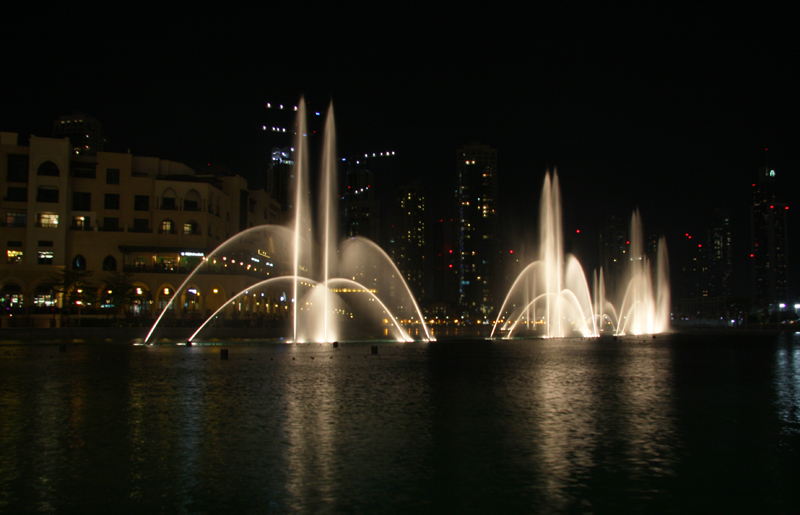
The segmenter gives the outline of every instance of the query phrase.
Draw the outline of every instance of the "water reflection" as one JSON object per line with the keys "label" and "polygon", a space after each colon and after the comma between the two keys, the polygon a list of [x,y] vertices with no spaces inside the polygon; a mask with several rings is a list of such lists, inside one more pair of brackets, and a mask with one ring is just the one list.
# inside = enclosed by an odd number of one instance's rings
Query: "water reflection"
{"label": "water reflection", "polygon": [[505,369],[503,379],[496,378],[497,417],[507,417],[502,429],[511,449],[516,447],[516,454],[527,461],[522,467],[527,473],[527,484],[521,485],[534,503],[551,507],[557,511],[590,509],[599,504],[613,507],[618,492],[595,488],[598,483],[624,484],[629,492],[638,491],[639,503],[645,503],[654,485],[673,475],[678,441],[675,431],[671,384],[672,376],[669,349],[624,344],[596,343],[588,345],[580,341],[555,342],[547,340],[528,342],[527,359]]}
{"label": "water reflection", "polygon": [[[299,501],[310,502],[315,505],[331,498],[330,485],[334,484],[334,464],[336,457],[336,445],[335,436],[338,431],[348,429],[337,427],[334,415],[338,410],[336,367],[332,367],[322,359],[315,363],[317,357],[300,352],[290,352],[293,359],[292,367],[302,370],[297,375],[309,380],[288,380],[286,387],[286,402],[283,426],[283,441],[286,446],[287,480],[286,493],[292,509],[297,510],[303,506]],[[296,351],[300,348],[294,344],[290,349]],[[320,346],[320,344],[307,344],[307,346]]]}
{"label": "water reflection", "polygon": [[675,473],[674,467],[679,447],[679,440],[676,436],[672,361],[669,347],[661,346],[629,346],[630,353],[625,358],[618,361],[621,371],[619,378],[619,397],[618,412],[623,420],[621,439],[625,444],[625,452],[632,477],[643,480],[650,476],[669,476]]}
{"label": "water reflection", "polygon": [[784,435],[800,435],[800,334],[786,335],[777,346],[775,354],[775,373],[776,409],[782,424],[781,430]]}
{"label": "water reflection", "polygon": [[292,361],[286,360],[285,416],[282,424],[286,458],[286,486],[284,504],[291,511],[318,512],[382,512],[391,503],[405,502],[415,512],[415,497],[425,481],[425,464],[430,451],[427,426],[429,416],[427,404],[428,387],[417,355],[410,354],[400,345],[382,346],[380,356],[371,356],[367,346],[343,347],[335,351],[330,348],[315,351],[312,346],[291,346]]}
{"label": "water reflection", "polygon": [[230,360],[220,360],[218,347],[139,347],[71,346],[66,354],[54,347],[0,347],[0,512],[96,512],[312,513],[659,512],[767,507],[779,512],[797,505],[796,482],[800,477],[800,345],[795,341],[734,341],[661,341],[554,340],[510,341],[456,340],[381,346],[379,355],[371,355],[369,345],[344,344],[338,349],[317,345],[232,345]]}

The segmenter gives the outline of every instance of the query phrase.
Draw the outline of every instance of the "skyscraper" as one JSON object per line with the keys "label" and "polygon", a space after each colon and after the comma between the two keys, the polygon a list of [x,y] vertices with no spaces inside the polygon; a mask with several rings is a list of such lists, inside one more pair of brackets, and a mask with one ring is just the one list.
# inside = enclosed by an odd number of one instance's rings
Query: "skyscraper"
{"label": "skyscraper", "polygon": [[754,306],[771,311],[776,310],[779,304],[787,301],[788,287],[788,214],[789,206],[778,198],[776,176],[775,170],[764,167],[759,175],[758,181],[753,184],[753,206],[751,210],[752,247],[751,256],[753,275],[753,298]]}
{"label": "skyscraper", "polygon": [[459,211],[459,306],[463,314],[471,317],[486,318],[491,316],[496,307],[496,285],[492,282],[499,263],[497,196],[497,151],[489,146],[474,142],[457,150],[457,196]]}
{"label": "skyscraper", "polygon": [[267,180],[266,189],[270,195],[280,203],[284,212],[294,211],[294,200],[291,195],[294,179],[295,169],[293,157],[293,150],[289,147],[282,148],[272,148],[271,160],[267,170]]}
{"label": "skyscraper", "polygon": [[629,236],[628,231],[630,222],[619,215],[608,215],[603,219],[598,241],[598,263],[602,268],[606,282],[606,294],[615,299],[618,292],[615,289],[616,279],[624,279],[629,259]]}
{"label": "skyscraper", "polygon": [[425,224],[424,220],[425,208],[425,199],[421,182],[416,181],[410,184],[400,187],[397,191],[397,200],[395,216],[393,222],[392,246],[391,250],[393,260],[417,299],[422,298],[426,295],[424,278],[425,264]]}
{"label": "skyscraper", "polygon": [[733,259],[731,247],[731,231],[729,215],[720,209],[714,211],[711,227],[708,232],[707,253],[708,261],[706,287],[706,296],[713,297],[725,297],[731,294],[730,282],[733,269]]}
{"label": "skyscraper", "polygon": [[353,159],[348,159],[345,177],[345,186],[343,198],[344,204],[344,233],[345,237],[362,236],[366,237],[378,244],[380,233],[380,204],[375,193],[372,171],[368,167],[367,163]]}
{"label": "skyscraper", "polygon": [[76,114],[61,117],[54,122],[53,132],[53,136],[59,138],[65,137],[69,138],[73,154],[78,155],[96,156],[98,151],[107,151],[108,142],[105,137],[104,129],[102,123],[98,120],[83,113],[74,113]]}

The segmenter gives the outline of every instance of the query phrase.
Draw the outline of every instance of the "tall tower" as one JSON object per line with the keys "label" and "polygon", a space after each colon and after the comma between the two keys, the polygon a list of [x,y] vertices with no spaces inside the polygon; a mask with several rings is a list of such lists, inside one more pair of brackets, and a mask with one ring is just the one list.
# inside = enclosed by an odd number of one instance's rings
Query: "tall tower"
{"label": "tall tower", "polygon": [[108,143],[106,139],[102,123],[98,120],[83,113],[74,113],[76,114],[61,117],[54,122],[53,132],[53,136],[58,138],[63,137],[69,138],[72,148],[73,155],[81,155],[96,156],[98,151],[104,151],[108,150]]}
{"label": "tall tower", "polygon": [[294,200],[290,194],[294,180],[295,170],[291,146],[282,148],[272,148],[271,160],[267,170],[267,182],[266,189],[272,198],[277,200],[281,205],[283,212],[289,212],[294,210]]}
{"label": "tall tower", "polygon": [[457,188],[456,192],[459,208],[459,306],[463,314],[473,317],[489,319],[496,307],[496,285],[492,282],[499,264],[499,256],[497,198],[497,151],[489,146],[474,142],[457,150]]}
{"label": "tall tower", "polygon": [[425,294],[424,272],[425,268],[425,200],[422,186],[420,180],[398,188],[397,193],[396,215],[393,222],[392,257],[394,261],[416,298],[423,298]]}
{"label": "tall tower", "polygon": [[614,289],[615,284],[622,283],[628,261],[629,239],[628,231],[629,227],[629,221],[618,215],[608,215],[603,220],[598,240],[598,263],[602,267],[605,279],[606,293],[608,297],[616,298],[618,292]]}
{"label": "tall tower", "polygon": [[733,267],[731,244],[731,231],[729,215],[720,209],[714,211],[711,228],[708,233],[707,254],[708,264],[706,285],[708,297],[726,297],[730,295],[730,283]]}
{"label": "tall tower", "polygon": [[753,206],[751,210],[752,247],[751,256],[753,275],[753,298],[754,306],[772,311],[777,310],[779,303],[787,302],[788,286],[788,212],[789,206],[778,198],[775,170],[764,167],[759,175],[758,181],[753,184]]}
{"label": "tall tower", "polygon": [[362,236],[366,237],[378,244],[380,233],[380,204],[375,191],[373,174],[366,163],[353,159],[348,159],[345,179],[346,183],[343,196],[344,204],[344,233],[345,237]]}

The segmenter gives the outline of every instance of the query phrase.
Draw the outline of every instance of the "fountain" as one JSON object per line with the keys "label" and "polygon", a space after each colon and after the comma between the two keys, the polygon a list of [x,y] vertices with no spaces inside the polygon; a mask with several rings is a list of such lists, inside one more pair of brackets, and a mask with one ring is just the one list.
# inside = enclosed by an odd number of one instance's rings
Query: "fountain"
{"label": "fountain", "polygon": [[191,343],[204,328],[229,306],[246,296],[273,291],[291,291],[291,342],[332,342],[357,337],[376,336],[401,341],[413,341],[412,337],[399,321],[399,314],[422,329],[418,333],[422,340],[433,340],[419,308],[401,274],[386,253],[370,240],[360,237],[350,238],[338,246],[337,187],[335,151],[335,129],[332,103],[327,115],[322,152],[318,233],[319,245],[314,247],[315,235],[309,198],[309,156],[306,128],[305,103],[302,98],[298,106],[295,148],[295,195],[293,229],[273,224],[250,228],[235,235],[213,250],[176,290],[145,338],[144,343],[148,341],[173,302],[196,274],[209,272],[230,254],[255,257],[267,248],[275,263],[285,263],[265,274],[271,277],[256,281],[232,296],[206,319],[187,340]]}
{"label": "fountain", "polygon": [[510,338],[521,327],[547,338],[572,336],[597,337],[609,326],[614,335],[635,334],[653,334],[668,331],[670,301],[667,253],[664,237],[659,242],[654,282],[651,265],[644,252],[641,221],[637,210],[632,215],[629,261],[619,312],[606,297],[603,269],[593,275],[593,295],[591,292],[582,266],[574,256],[564,254],[562,235],[560,193],[557,172],[551,177],[549,173],[545,177],[540,207],[539,259],[528,265],[518,276],[512,285],[502,305],[490,337],[494,337],[498,329],[504,338]]}

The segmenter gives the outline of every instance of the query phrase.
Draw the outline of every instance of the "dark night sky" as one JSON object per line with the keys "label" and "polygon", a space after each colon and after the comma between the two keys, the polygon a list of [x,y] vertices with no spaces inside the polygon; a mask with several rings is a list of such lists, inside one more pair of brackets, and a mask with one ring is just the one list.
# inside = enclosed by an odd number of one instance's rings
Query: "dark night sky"
{"label": "dark night sky", "polygon": [[422,177],[433,188],[445,188],[453,178],[456,147],[476,140],[498,148],[503,223],[514,230],[535,224],[544,170],[559,168],[567,229],[589,226],[609,209],[627,212],[639,205],[647,228],[665,233],[674,244],[685,231],[699,231],[706,215],[715,207],[728,208],[735,225],[735,247],[740,260],[748,253],[750,186],[769,146],[769,163],[784,181],[787,202],[800,210],[800,158],[798,41],[790,13],[774,7],[745,10],[692,6],[640,9],[571,7],[562,3],[557,7],[502,12],[460,3],[458,11],[404,10],[398,5],[368,13],[274,8],[222,13],[169,9],[87,15],[72,6],[45,19],[25,8],[6,17],[0,129],[49,136],[53,119],[80,110],[103,121],[113,149],[181,161],[199,168],[205,163],[226,163],[246,177],[264,169],[270,144],[259,128],[266,122],[265,101],[295,102],[301,92],[320,110],[334,100],[340,154],[392,149],[410,158],[409,178]]}

